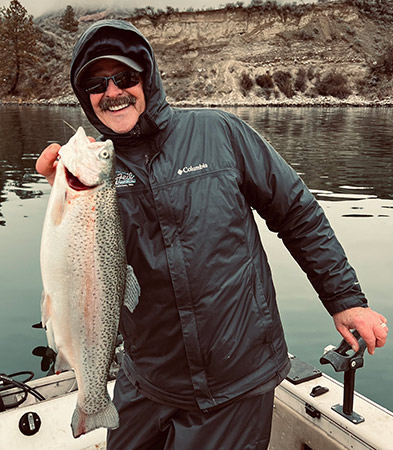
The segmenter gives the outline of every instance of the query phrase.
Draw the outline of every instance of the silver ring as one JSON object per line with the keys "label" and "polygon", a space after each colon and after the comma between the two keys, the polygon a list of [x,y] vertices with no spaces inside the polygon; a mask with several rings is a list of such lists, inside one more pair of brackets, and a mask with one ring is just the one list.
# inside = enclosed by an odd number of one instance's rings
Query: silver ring
{"label": "silver ring", "polygon": [[382,323],[379,325],[383,328],[385,328],[387,326],[386,323]]}

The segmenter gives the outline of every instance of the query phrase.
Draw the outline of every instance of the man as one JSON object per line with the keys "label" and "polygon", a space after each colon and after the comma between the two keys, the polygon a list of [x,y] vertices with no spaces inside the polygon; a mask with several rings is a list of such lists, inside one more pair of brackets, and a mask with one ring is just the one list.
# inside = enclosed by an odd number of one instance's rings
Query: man
{"label": "man", "polygon": [[[289,372],[289,361],[270,271],[253,216],[252,207],[265,219],[270,229],[277,233],[307,275],[343,337],[356,349],[358,344],[349,330],[356,328],[366,341],[371,354],[385,343],[387,332],[386,319],[369,308],[356,277],[321,208],[301,180],[265,140],[238,118],[225,112],[202,109],[178,110],[168,105],[152,49],[146,39],[129,22],[108,20],[95,23],[80,38],[74,49],[71,71],[72,86],[88,118],[104,137],[114,142],[117,160],[117,184],[129,265],[133,266],[141,288],[139,304],[132,315],[123,307],[121,324],[126,353],[115,387],[115,402],[120,414],[120,427],[108,435],[108,449],[179,449],[183,450],[266,449],[269,441],[274,389]],[[59,145],[52,145],[45,150],[37,162],[37,170],[52,181]]]}

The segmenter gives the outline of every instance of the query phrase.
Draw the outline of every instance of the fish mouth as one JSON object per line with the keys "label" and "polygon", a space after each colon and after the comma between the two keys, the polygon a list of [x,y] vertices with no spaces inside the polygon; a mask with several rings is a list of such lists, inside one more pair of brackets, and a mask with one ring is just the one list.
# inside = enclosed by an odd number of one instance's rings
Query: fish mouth
{"label": "fish mouth", "polygon": [[79,191],[87,190],[91,189],[96,186],[88,186],[83,183],[74,175],[66,168],[65,169],[66,179],[69,186],[71,188],[74,190]]}

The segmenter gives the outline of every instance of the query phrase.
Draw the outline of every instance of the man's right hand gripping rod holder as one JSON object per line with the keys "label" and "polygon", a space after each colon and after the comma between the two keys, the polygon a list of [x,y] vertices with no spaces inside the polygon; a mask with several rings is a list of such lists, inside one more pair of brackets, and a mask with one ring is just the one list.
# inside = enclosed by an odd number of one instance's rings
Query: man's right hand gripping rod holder
{"label": "man's right hand gripping rod holder", "polygon": [[342,340],[338,348],[326,352],[320,359],[320,364],[331,364],[336,372],[344,372],[344,386],[343,405],[340,404],[332,406],[332,409],[355,424],[362,423],[365,419],[361,416],[353,411],[353,407],[355,380],[355,373],[357,369],[363,367],[364,363],[363,355],[367,346],[365,342],[358,332],[355,330],[352,334],[357,339],[359,346],[359,350],[355,353],[347,355],[347,352],[353,348],[344,340]]}

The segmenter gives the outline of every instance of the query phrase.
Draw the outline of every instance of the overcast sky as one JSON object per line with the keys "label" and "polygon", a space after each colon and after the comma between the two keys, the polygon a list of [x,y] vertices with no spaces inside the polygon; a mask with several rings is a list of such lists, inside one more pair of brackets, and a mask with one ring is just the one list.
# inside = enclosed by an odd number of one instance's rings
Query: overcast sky
{"label": "overcast sky", "polygon": [[[184,10],[191,6],[195,9],[200,9],[210,7],[217,7],[229,3],[235,3],[237,0],[43,0],[19,0],[20,3],[26,8],[27,12],[35,17],[39,16],[45,12],[49,11],[65,9],[67,5],[75,6],[102,7],[100,6],[109,7],[115,5],[122,7],[124,6],[131,9],[139,7],[151,6],[155,8],[160,8],[165,10],[167,6],[171,6],[180,10]],[[0,0],[0,6],[9,6],[11,0]],[[251,2],[246,0],[243,4],[247,5]]]}

